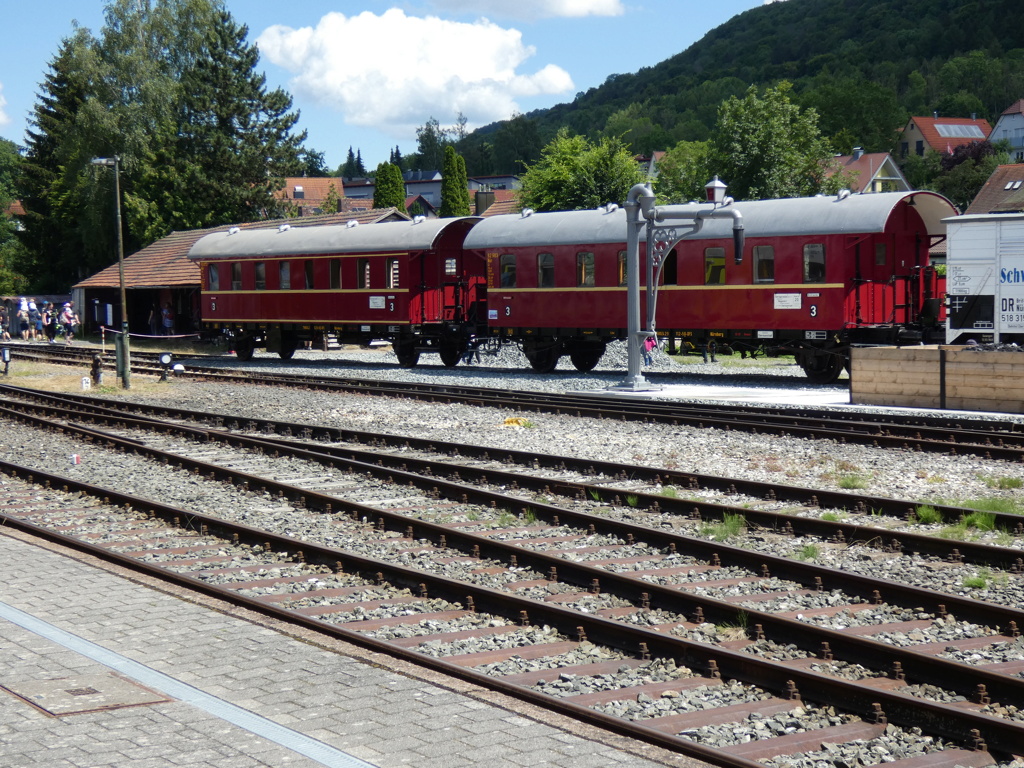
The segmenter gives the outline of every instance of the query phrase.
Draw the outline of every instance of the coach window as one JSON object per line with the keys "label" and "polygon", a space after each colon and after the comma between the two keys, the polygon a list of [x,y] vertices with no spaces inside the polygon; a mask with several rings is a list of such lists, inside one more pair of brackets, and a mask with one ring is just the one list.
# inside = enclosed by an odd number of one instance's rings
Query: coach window
{"label": "coach window", "polygon": [[213,291],[219,291],[219,265],[215,264],[209,264],[207,270],[207,276],[208,290]]}
{"label": "coach window", "polygon": [[330,259],[330,285],[331,289],[341,289],[341,259]]}
{"label": "coach window", "polygon": [[704,285],[718,285],[725,284],[725,249],[720,247],[705,248],[704,255]]}
{"label": "coach window", "polygon": [[662,285],[678,285],[677,251],[673,248],[665,257],[662,269]]}
{"label": "coach window", "polygon": [[554,265],[554,258],[552,253],[542,253],[537,256],[538,274],[537,279],[538,287],[543,288],[550,288],[555,286]]}
{"label": "coach window", "polygon": [[266,271],[264,262],[256,262],[254,265],[255,289],[258,290],[266,290]]}
{"label": "coach window", "polygon": [[241,263],[232,263],[232,290],[241,290],[242,286],[242,268]]}
{"label": "coach window", "polygon": [[279,288],[282,290],[290,290],[290,274],[291,276],[290,262],[284,261],[279,263]]}
{"label": "coach window", "polygon": [[880,266],[884,266],[887,261],[887,250],[886,243],[875,243],[875,265]]}
{"label": "coach window", "polygon": [[578,286],[594,286],[594,256],[593,252],[577,252],[577,282]]}
{"label": "coach window", "polygon": [[370,264],[369,259],[362,258],[357,260],[357,288],[365,289],[370,287]]}
{"label": "coach window", "polygon": [[391,258],[386,260],[386,267],[387,287],[391,289],[399,288],[399,260],[396,258]]}
{"label": "coach window", "polygon": [[825,252],[823,244],[806,244],[803,248],[804,278],[805,283],[825,282]]}
{"label": "coach window", "polygon": [[624,250],[618,251],[618,286],[625,286],[627,283],[627,260],[626,256],[627,252]]}
{"label": "coach window", "polygon": [[514,254],[501,254],[499,261],[500,287],[516,288],[516,258]]}
{"label": "coach window", "polygon": [[753,246],[753,260],[754,282],[761,283],[769,283],[774,282],[774,247],[767,245]]}
{"label": "coach window", "polygon": [[304,266],[304,286],[306,290],[313,289],[315,284],[314,279],[314,262],[311,260],[306,260],[303,262]]}

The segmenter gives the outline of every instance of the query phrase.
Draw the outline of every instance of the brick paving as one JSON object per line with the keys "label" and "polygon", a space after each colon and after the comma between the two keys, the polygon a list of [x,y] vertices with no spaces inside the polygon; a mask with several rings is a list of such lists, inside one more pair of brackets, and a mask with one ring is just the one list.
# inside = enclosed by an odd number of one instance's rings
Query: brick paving
{"label": "brick paving", "polygon": [[[25,535],[0,532],[0,602],[201,691],[344,753],[344,758],[380,767],[457,768],[463,766],[573,768],[644,768],[703,765],[444,676],[304,630],[285,625],[49,545],[32,544]],[[114,673],[107,666],[0,617],[0,737],[0,767],[7,768],[89,766],[250,768],[256,766],[303,768],[328,764],[271,739],[260,727],[244,728],[183,700],[164,695],[168,700],[56,717],[11,693],[60,678],[96,680]]]}

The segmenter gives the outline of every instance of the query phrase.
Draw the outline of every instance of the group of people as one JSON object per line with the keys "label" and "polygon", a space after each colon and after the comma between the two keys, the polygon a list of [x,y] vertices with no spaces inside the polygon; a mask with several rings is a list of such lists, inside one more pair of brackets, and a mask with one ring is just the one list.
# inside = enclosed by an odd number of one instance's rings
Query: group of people
{"label": "group of people", "polygon": [[35,298],[20,297],[16,306],[8,310],[7,305],[0,305],[0,340],[45,341],[55,343],[58,335],[64,336],[65,344],[70,345],[80,321],[75,311],[73,302],[67,302],[59,309],[51,302],[36,302]]}

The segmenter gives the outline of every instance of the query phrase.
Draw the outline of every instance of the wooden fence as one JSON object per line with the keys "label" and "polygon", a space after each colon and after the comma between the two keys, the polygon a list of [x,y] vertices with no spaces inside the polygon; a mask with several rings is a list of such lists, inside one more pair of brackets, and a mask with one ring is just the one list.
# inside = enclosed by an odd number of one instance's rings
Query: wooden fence
{"label": "wooden fence", "polygon": [[1024,352],[974,351],[961,346],[942,346],[853,348],[851,366],[851,403],[856,404],[1017,413],[1024,413]]}

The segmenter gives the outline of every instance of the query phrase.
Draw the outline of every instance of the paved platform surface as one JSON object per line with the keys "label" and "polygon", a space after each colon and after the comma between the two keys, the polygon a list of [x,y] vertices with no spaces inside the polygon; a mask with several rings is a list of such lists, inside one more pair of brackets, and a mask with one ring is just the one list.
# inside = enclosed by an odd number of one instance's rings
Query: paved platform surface
{"label": "paved platform surface", "polygon": [[288,628],[274,621],[47,544],[40,545],[17,532],[0,532],[0,764],[2,768],[130,766],[136,768],[179,766],[219,768],[341,766],[411,766],[429,768],[549,766],[571,768],[643,768],[704,765],[507,698],[305,630]]}

